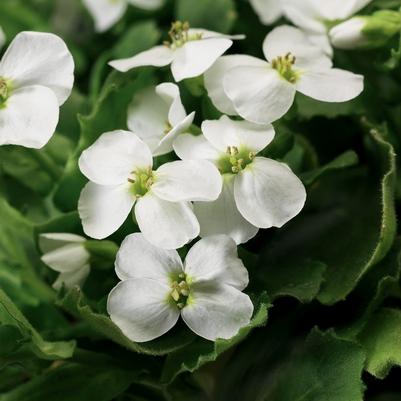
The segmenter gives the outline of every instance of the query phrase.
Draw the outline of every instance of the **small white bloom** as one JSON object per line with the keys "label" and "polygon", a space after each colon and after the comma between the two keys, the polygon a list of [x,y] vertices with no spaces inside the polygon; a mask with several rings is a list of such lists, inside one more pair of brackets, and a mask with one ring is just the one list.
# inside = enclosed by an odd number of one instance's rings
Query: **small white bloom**
{"label": "small white bloom", "polygon": [[6,37],[4,32],[2,28],[0,26],[0,49],[2,48],[6,41]]}
{"label": "small white bloom", "polygon": [[362,17],[355,17],[340,24],[335,26],[330,32],[330,36],[331,42],[334,47],[345,49],[353,49],[368,42],[367,38],[363,36],[362,30],[366,24],[366,20]]}
{"label": "small white bloom", "polygon": [[173,23],[169,33],[170,41],[138,54],[130,58],[111,61],[109,65],[122,72],[141,66],[150,66],[161,67],[171,64],[171,69],[174,79],[178,82],[184,79],[191,78],[201,75],[233,44],[232,39],[242,39],[243,35],[231,36],[201,29],[190,29],[188,24],[177,21]]}
{"label": "small white bloom", "polygon": [[178,85],[170,83],[163,83],[155,87],[147,88],[135,95],[128,109],[128,119],[127,124],[129,129],[140,137],[149,147],[155,156],[166,154],[173,150],[172,143],[176,136],[185,131],[192,124],[195,113],[187,115],[181,101]]}
{"label": "small white bloom", "polygon": [[147,10],[154,10],[162,6],[165,0],[83,0],[83,2],[94,19],[95,23],[95,28],[97,32],[103,32],[107,30],[122,18],[129,4]]}
{"label": "small white bloom", "polygon": [[66,288],[71,288],[77,285],[81,286],[89,274],[90,270],[90,254],[84,246],[86,239],[77,235],[65,233],[48,233],[39,235],[39,246],[43,254],[41,260],[52,269],[60,273],[56,281],[54,282],[53,287],[58,290],[64,284]]}
{"label": "small white bloom", "polygon": [[328,37],[328,32],[330,28],[335,22],[347,19],[359,11],[373,0],[305,0],[301,1],[297,0],[282,0],[282,3],[285,15],[292,23],[315,37],[315,44],[320,44],[322,48],[327,54],[331,55],[332,51]]}
{"label": "small white bloom", "polygon": [[148,240],[157,246],[167,249],[177,249],[199,235],[199,224],[195,216],[190,202],[196,200],[209,201],[217,199],[221,191],[222,181],[219,172],[210,161],[176,161],[164,164],[155,171],[153,169],[152,153],[147,145],[134,133],[126,131],[114,131],[103,134],[96,142],[83,152],[79,160],[80,170],[90,181],[81,192],[78,208],[85,233],[93,238],[102,239],[112,234],[121,226],[135,204],[135,217],[140,229]]}
{"label": "small white bloom", "polygon": [[22,32],[17,35],[11,43],[0,62],[0,145],[13,144],[33,148],[41,148],[46,144],[55,131],[59,117],[59,106],[63,104],[70,95],[74,79],[73,73],[74,69],[73,59],[63,40],[54,34],[34,32]]}
{"label": "small white bloom", "polygon": [[276,21],[283,16],[283,11],[282,0],[249,0],[255,12],[258,16],[262,24],[267,25],[273,24]]}
{"label": "small white bloom", "polygon": [[245,242],[255,236],[259,228],[281,227],[301,211],[306,199],[306,192],[302,183],[290,169],[287,165],[267,158],[256,156],[274,139],[274,128],[270,125],[259,125],[244,121],[234,121],[223,115],[219,120],[207,121],[203,122],[202,129],[203,135],[195,136],[188,134],[181,135],[174,141],[174,148],[178,156],[184,160],[199,159],[214,161],[224,179],[223,189],[219,198],[213,202],[195,202],[194,209],[200,223],[201,229],[200,236],[206,236],[216,234],[225,234],[231,236],[237,244]]}
{"label": "small white bloom", "polygon": [[255,123],[266,124],[281,118],[291,107],[297,91],[317,100],[328,102],[342,102],[350,100],[359,95],[363,89],[363,77],[344,70],[332,68],[332,61],[321,49],[311,44],[305,34],[296,28],[289,26],[280,26],[269,33],[264,40],[263,49],[267,61],[251,57],[232,58],[221,61],[206,74],[205,83],[211,97],[217,107],[224,105],[223,109],[231,114],[233,110],[245,119]]}
{"label": "small white bloom", "polygon": [[237,255],[237,249],[234,242],[228,236],[216,236],[205,238],[199,241],[190,249],[183,264],[176,250],[163,250],[152,245],[139,233],[128,236],[123,242],[116,261],[116,272],[121,281],[111,292],[108,297],[107,310],[112,320],[131,341],[143,342],[152,340],[164,334],[173,327],[181,316],[190,329],[200,336],[213,341],[219,338],[228,339],[236,335],[239,329],[249,323],[253,313],[253,305],[248,295],[241,292],[248,284],[248,272]]}

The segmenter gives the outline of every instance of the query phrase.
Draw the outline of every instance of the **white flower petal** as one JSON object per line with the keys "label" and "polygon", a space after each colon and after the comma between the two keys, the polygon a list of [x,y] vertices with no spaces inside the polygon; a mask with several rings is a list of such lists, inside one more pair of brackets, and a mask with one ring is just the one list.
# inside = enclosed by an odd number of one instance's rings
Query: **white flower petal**
{"label": "white flower petal", "polygon": [[161,7],[163,5],[164,1],[165,0],[128,0],[128,3],[139,8],[147,10],[154,10]]}
{"label": "white flower petal", "polygon": [[311,66],[315,68],[324,67],[328,68],[332,66],[332,61],[326,55],[322,49],[311,44],[306,34],[300,30],[294,27],[286,25],[282,25],[272,30],[266,37],[263,43],[263,49],[265,57],[270,61],[278,57],[282,57],[289,53],[296,57],[295,66],[303,68]]}
{"label": "white flower petal", "polygon": [[222,189],[222,180],[221,175],[214,164],[206,160],[188,160],[184,161],[180,160],[164,164],[156,171],[156,180],[152,187],[153,192],[160,198],[171,202],[192,201],[200,200],[203,201],[209,201],[217,199]]}
{"label": "white flower petal", "polygon": [[222,192],[216,201],[208,202],[194,202],[194,211],[200,224],[200,236],[204,237],[217,234],[225,234],[231,237],[238,244],[245,243],[255,236],[259,229],[247,221],[239,212],[234,199],[234,176],[226,176],[224,180]]}
{"label": "white flower petal", "polygon": [[0,76],[12,80],[13,86],[16,88],[38,85],[44,86],[52,90],[55,94],[58,100],[59,105],[63,104],[69,96],[71,92],[74,80],[74,62],[72,56],[63,40],[59,37],[51,33],[31,32],[21,32],[14,39],[8,48],[0,63]]}
{"label": "white flower petal", "polygon": [[48,266],[54,270],[62,273],[65,272],[70,272],[78,269],[88,264],[90,258],[90,254],[85,248],[82,243],[76,243],[74,244],[68,244],[43,254],[41,260]]}
{"label": "white flower petal", "polygon": [[204,135],[211,144],[222,152],[226,152],[227,147],[234,146],[238,148],[244,147],[253,152],[259,152],[265,148],[274,138],[275,132],[273,126],[270,124],[264,125],[252,123],[248,121],[244,121],[232,120],[224,115],[218,120],[207,120],[203,122],[201,128]]}
{"label": "white flower petal", "polygon": [[176,323],[180,315],[179,309],[168,303],[168,295],[171,290],[169,287],[157,281],[148,279],[132,279],[121,282],[114,287],[108,296],[107,309],[111,319],[130,340],[137,342],[144,342],[152,340],[164,334],[172,328]]}
{"label": "white flower petal", "polygon": [[97,32],[103,32],[107,30],[111,27],[118,21],[122,18],[127,8],[127,0],[83,0],[83,2],[94,19],[95,23],[95,28]]}
{"label": "white flower petal", "polygon": [[363,91],[364,85],[364,77],[344,70],[336,69],[329,69],[327,70],[313,70],[305,71],[297,84],[297,90],[302,93],[317,100],[328,102],[343,102],[348,101],[358,96]]}
{"label": "white flower petal", "polygon": [[54,289],[59,290],[61,289],[63,285],[68,289],[70,289],[76,286],[82,287],[84,283],[90,272],[90,265],[85,265],[79,269],[68,272],[64,272],[59,274],[58,278],[56,280],[52,285]]}
{"label": "white flower petal", "polygon": [[313,33],[305,32],[307,36],[310,43],[319,48],[331,59],[333,58],[333,49],[328,36],[326,33]]}
{"label": "white flower petal", "polygon": [[204,74],[204,84],[210,98],[217,109],[223,113],[230,115],[237,115],[237,113],[232,102],[225,93],[223,85],[223,80],[226,73],[231,69],[238,66],[265,66],[265,61],[248,55],[229,55],[220,57]]}
{"label": "white flower petal", "polygon": [[217,283],[224,285],[229,285],[239,290],[243,290],[248,285],[249,281],[248,272],[243,263],[238,257],[237,247],[233,239],[225,235],[214,235],[200,240],[190,249],[186,257],[184,271],[190,278],[192,283],[209,282],[212,284]]}
{"label": "white flower petal", "polygon": [[134,68],[144,66],[150,66],[161,67],[165,66],[169,64],[173,61],[174,57],[174,51],[168,47],[163,45],[159,45],[140,53],[129,58],[110,61],[108,64],[117,70],[122,72],[126,72]]}
{"label": "white flower petal", "polygon": [[212,161],[216,160],[220,157],[221,153],[209,143],[203,135],[195,136],[191,134],[182,134],[175,139],[173,145],[174,150],[180,159],[185,160],[200,160],[204,159]]}
{"label": "white flower petal", "polygon": [[186,131],[191,125],[193,121],[195,116],[195,112],[193,112],[186,117],[169,131],[166,135],[164,135],[158,143],[153,152],[155,156],[166,154],[173,150],[173,143],[176,138],[182,133]]}
{"label": "white flower petal", "polygon": [[321,33],[326,33],[326,27],[324,23],[323,10],[328,3],[337,4],[333,0],[323,2],[320,0],[304,0],[301,2],[298,0],[282,0],[283,7],[285,16],[295,25],[308,32]]}
{"label": "white flower petal", "polygon": [[241,34],[231,35],[209,30],[197,28],[190,28],[188,32],[189,36],[193,36],[200,35],[202,38],[202,40],[207,39],[220,38],[224,38],[228,39],[237,40],[245,39],[245,35]]}
{"label": "white flower petal", "polygon": [[73,243],[82,243],[86,241],[84,237],[77,235],[69,233],[43,233],[39,235],[39,247],[42,253],[49,252],[58,248],[65,245]]}
{"label": "white flower petal", "polygon": [[54,133],[59,119],[59,106],[56,96],[52,90],[43,86],[29,86],[12,91],[11,95],[7,100],[5,107],[0,109],[0,145],[4,145],[11,144],[24,146],[30,148],[42,148],[50,139]]}
{"label": "white flower petal", "polygon": [[117,276],[122,280],[141,278],[152,279],[164,284],[168,285],[171,273],[179,273],[183,271],[183,267],[180,256],[175,250],[164,250],[149,243],[141,233],[134,233],[126,237],[122,243],[116,258],[115,268]]}
{"label": "white flower petal", "polygon": [[335,26],[331,29],[329,33],[331,42],[334,47],[342,49],[354,49],[358,47],[369,43],[369,39],[363,34],[363,30],[367,22],[367,20],[363,17],[355,17],[346,21]]}
{"label": "white flower petal", "polygon": [[273,69],[266,63],[265,67],[237,67],[228,71],[224,79],[224,90],[233,103],[236,110],[246,120],[259,124],[267,124],[275,121],[282,117],[290,108],[293,103],[296,91],[295,86],[280,77],[276,70]]}
{"label": "white flower petal", "polygon": [[268,25],[272,24],[278,20],[282,16],[283,12],[281,0],[250,0],[250,2],[263,25]]}
{"label": "white flower petal", "polygon": [[202,74],[213,65],[216,60],[233,44],[232,40],[222,37],[213,38],[190,41],[186,43],[175,51],[175,56],[171,66],[171,69],[174,79],[178,82],[184,79],[195,77]]}
{"label": "white flower petal", "polygon": [[199,232],[199,224],[194,214],[190,203],[186,202],[170,202],[163,200],[152,194],[148,194],[144,197],[139,199],[135,207],[135,214],[138,225],[147,240],[156,246],[165,249],[177,249],[183,246],[191,240],[198,236]]}
{"label": "white flower petal", "polygon": [[157,86],[155,90],[158,96],[162,98],[169,109],[168,112],[168,120],[171,125],[174,126],[180,123],[187,116],[183,105],[182,104],[180,96],[179,87],[172,83],[162,83]]}
{"label": "white flower petal", "polygon": [[81,193],[78,205],[78,209],[85,234],[96,239],[104,239],[113,233],[122,225],[129,214],[135,202],[134,196],[130,193],[128,185],[108,186],[104,186],[89,182],[83,189]]}
{"label": "white flower petal", "polygon": [[147,169],[152,166],[153,161],[151,152],[147,145],[136,135],[132,132],[119,130],[105,133],[100,136],[90,147],[83,151],[79,159],[79,167],[81,171],[88,179],[97,184],[102,185],[117,185],[127,183],[132,172],[136,169]]}
{"label": "white flower petal", "polygon": [[318,5],[321,14],[324,19],[332,21],[341,20],[346,19],[363,8],[373,0],[342,0],[328,1],[322,2],[318,0],[314,0]]}
{"label": "white flower petal", "polygon": [[265,158],[257,157],[250,166],[237,175],[234,185],[234,195],[237,206],[241,214],[251,223],[256,226],[261,228],[280,227],[297,215],[303,208],[306,198],[306,192],[302,183],[296,175],[291,171],[287,165]]}
{"label": "white flower petal", "polygon": [[253,313],[253,305],[248,295],[245,294],[233,287],[225,285],[215,286],[207,286],[199,284],[198,286],[194,285],[193,292],[191,294],[192,302],[182,309],[181,314],[184,320],[190,329],[200,336],[212,341],[218,338],[229,339],[238,333],[239,329],[249,324],[251,318]]}

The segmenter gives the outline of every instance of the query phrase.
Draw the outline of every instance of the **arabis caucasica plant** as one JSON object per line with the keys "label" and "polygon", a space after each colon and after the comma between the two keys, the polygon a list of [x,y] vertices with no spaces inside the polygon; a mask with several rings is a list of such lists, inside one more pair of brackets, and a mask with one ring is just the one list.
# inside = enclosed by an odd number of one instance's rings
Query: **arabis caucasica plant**
{"label": "arabis caucasica plant", "polygon": [[85,247],[86,238],[74,234],[64,233],[47,233],[39,235],[39,246],[43,254],[41,258],[44,263],[52,269],[60,274],[52,286],[56,289],[60,289],[63,285],[67,288],[71,288],[77,285],[81,286],[89,274],[90,270],[90,253]]}
{"label": "arabis caucasica plant", "polygon": [[165,0],[83,0],[83,2],[94,19],[96,32],[103,32],[107,30],[120,20],[126,11],[128,4],[146,10],[154,10],[162,6]]}
{"label": "arabis caucasica plant", "polygon": [[[223,82],[223,89],[226,96],[232,104],[232,108],[243,118],[252,122],[260,124],[266,124],[281,118],[292,106],[297,91],[317,100],[328,102],[342,102],[350,100],[359,95],[363,89],[363,77],[347,71],[333,68],[331,59],[319,48],[310,43],[306,35],[298,29],[290,26],[280,26],[267,35],[263,44],[263,51],[267,61],[248,57],[240,60],[236,59],[231,69],[227,64],[213,68],[211,74],[218,74],[208,80]],[[221,83],[216,89],[221,98]],[[214,96],[208,84],[212,100]],[[220,106],[218,101],[215,106]]]}
{"label": "arabis caucasica plant", "polygon": [[306,198],[306,192],[302,183],[286,164],[281,163],[257,155],[274,139],[274,131],[271,125],[259,125],[244,121],[234,121],[223,115],[219,120],[204,121],[202,125],[203,135],[197,136],[186,134],[179,136],[174,143],[174,148],[179,157],[185,160],[199,159],[213,161],[223,177],[223,189],[219,198],[213,202],[195,202],[194,209],[201,226],[201,236],[206,236],[214,234],[226,234],[230,236],[238,243],[243,243],[255,236],[259,228],[281,227],[300,212],[304,205]]}
{"label": "arabis caucasica plant", "polygon": [[90,181],[81,192],[78,208],[85,233],[92,238],[102,239],[114,233],[123,223],[135,204],[135,217],[140,229],[148,241],[161,248],[170,249],[179,248],[199,235],[199,224],[193,212],[191,201],[209,201],[216,200],[221,192],[222,182],[219,172],[211,162],[204,160],[174,161],[163,165],[154,172],[151,149],[137,135],[128,131],[115,131],[102,134],[96,142],[83,152],[79,160],[80,170]]}
{"label": "arabis caucasica plant", "polygon": [[202,29],[191,29],[188,23],[178,21],[173,23],[169,35],[169,40],[162,45],[156,46],[146,51],[140,53],[130,58],[111,61],[109,65],[121,72],[125,72],[131,69],[142,66],[152,66],[159,67],[166,66],[171,64],[171,71],[175,81],[179,82],[184,79],[196,77],[204,73],[233,43],[232,39],[243,39],[242,35],[231,36]]}
{"label": "arabis caucasica plant", "polygon": [[163,83],[155,87],[147,88],[135,95],[128,109],[128,119],[127,124],[129,129],[140,137],[150,148],[154,156],[162,155],[173,151],[172,143],[176,136],[188,129],[193,121],[195,113],[187,115],[181,101],[178,86],[172,83]]}
{"label": "arabis caucasica plant", "polygon": [[249,323],[253,312],[253,305],[248,295],[241,292],[248,284],[248,272],[237,255],[237,249],[233,240],[226,236],[215,236],[201,239],[190,249],[183,264],[177,251],[160,249],[147,242],[142,234],[131,234],[124,240],[118,253],[115,266],[117,276],[122,280],[109,294],[107,308],[110,317],[120,328],[127,337],[136,342],[150,341],[164,334],[176,324],[180,316],[192,331],[200,336],[212,341],[221,338],[227,339],[233,337],[239,329]]}
{"label": "arabis caucasica plant", "polygon": [[55,131],[59,118],[59,106],[63,104],[70,95],[74,79],[74,64],[73,59],[63,40],[54,34],[34,32],[22,32],[17,35],[11,43],[0,62],[0,145],[12,144],[33,148],[41,148],[47,143]]}

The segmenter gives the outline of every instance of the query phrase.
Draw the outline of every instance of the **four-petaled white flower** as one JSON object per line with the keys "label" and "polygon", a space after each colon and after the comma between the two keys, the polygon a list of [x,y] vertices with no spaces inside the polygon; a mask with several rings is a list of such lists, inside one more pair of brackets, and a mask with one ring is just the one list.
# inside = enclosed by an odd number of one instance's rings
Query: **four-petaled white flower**
{"label": "four-petaled white flower", "polygon": [[147,88],[135,95],[128,109],[128,119],[127,124],[129,129],[140,137],[149,147],[155,156],[166,154],[173,150],[172,145],[173,140],[181,133],[185,131],[192,123],[194,118],[194,112],[187,116],[181,101],[178,85],[170,83],[163,83],[155,87]]}
{"label": "four-petaled white flower", "polygon": [[150,341],[162,335],[172,328],[181,316],[190,329],[200,336],[212,341],[221,338],[227,339],[236,335],[239,329],[249,323],[253,312],[253,305],[248,295],[241,292],[248,284],[248,273],[237,254],[237,249],[233,240],[226,236],[216,236],[205,238],[199,241],[190,249],[183,264],[176,250],[167,251],[153,246],[140,234],[131,234],[124,240],[118,253],[116,263],[116,272],[121,281],[111,292],[108,297],[107,310],[112,320],[129,339],[138,342]]}
{"label": "four-petaled white flower", "polygon": [[284,12],[283,9],[282,0],[250,0],[250,4],[251,4],[255,12],[258,16],[262,24],[267,25],[272,24],[282,17]]}
{"label": "four-petaled white flower", "polygon": [[206,159],[214,162],[218,168],[224,179],[223,189],[219,198],[213,202],[195,202],[194,209],[201,226],[201,237],[216,234],[226,234],[230,236],[238,243],[243,243],[255,236],[259,228],[281,227],[300,212],[304,205],[306,198],[306,192],[302,183],[287,165],[267,158],[256,156],[274,139],[274,131],[271,125],[259,125],[244,121],[234,121],[223,115],[219,120],[204,121],[202,125],[203,135],[195,136],[188,134],[181,135],[174,141],[174,148],[179,157],[185,160],[198,159]]}
{"label": "four-petaled white flower", "polygon": [[315,44],[320,46],[328,55],[332,55],[332,50],[328,36],[328,32],[333,25],[339,21],[347,19],[359,11],[373,0],[305,0],[301,1],[297,0],[281,0],[284,10],[285,16],[295,25],[307,32],[311,41]]}
{"label": "four-petaled white flower", "polygon": [[90,254],[84,245],[86,240],[85,238],[74,234],[64,233],[47,233],[39,235],[39,246],[43,254],[41,260],[52,269],[60,273],[56,281],[54,282],[53,287],[58,290],[64,285],[67,288],[71,288],[77,285],[81,287],[90,272]]}
{"label": "four-petaled white flower", "polygon": [[232,46],[232,39],[242,39],[243,35],[230,36],[202,29],[190,29],[188,24],[178,21],[173,23],[169,33],[170,41],[140,53],[130,58],[111,61],[109,65],[122,72],[141,66],[150,66],[161,67],[171,64],[171,69],[174,79],[178,82],[184,79],[196,77],[204,73],[226,50]]}
{"label": "four-petaled white flower", "polygon": [[311,44],[304,33],[296,28],[288,26],[280,26],[268,34],[263,43],[263,50],[267,61],[248,56],[237,56],[217,62],[206,74],[205,83],[212,101],[218,107],[223,104],[221,111],[233,114],[232,110],[248,121],[260,124],[267,124],[280,118],[291,108],[297,91],[317,100],[328,102],[342,102],[350,100],[359,95],[363,89],[363,76],[339,69],[333,68],[331,59],[325,55],[321,49]]}
{"label": "four-petaled white flower", "polygon": [[97,32],[103,32],[107,30],[122,18],[129,4],[145,10],[154,10],[162,6],[165,0],[83,0],[83,2],[94,19],[95,23],[95,28]]}
{"label": "four-petaled white flower", "polygon": [[135,203],[135,215],[139,228],[147,239],[158,247],[176,250],[199,235],[199,224],[193,212],[191,201],[211,201],[218,198],[222,187],[222,179],[216,167],[210,161],[176,161],[164,164],[153,172],[152,153],[147,145],[134,133],[126,131],[114,131],[103,134],[96,142],[83,152],[79,160],[80,170],[90,181],[81,192],[78,208],[85,233],[93,238],[102,239],[116,231],[123,224]]}
{"label": "four-petaled white flower", "polygon": [[63,40],[57,36],[49,33],[29,32],[22,32],[15,37],[0,62],[0,145],[11,144],[34,148],[41,148],[46,144],[55,131],[59,117],[59,106],[63,104],[70,95],[74,79],[73,73],[74,69],[73,59]]}

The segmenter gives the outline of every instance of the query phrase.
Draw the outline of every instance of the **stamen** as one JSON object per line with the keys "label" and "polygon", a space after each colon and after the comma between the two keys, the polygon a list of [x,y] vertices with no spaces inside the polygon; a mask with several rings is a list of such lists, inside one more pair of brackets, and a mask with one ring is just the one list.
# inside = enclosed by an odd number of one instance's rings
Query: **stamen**
{"label": "stamen", "polygon": [[168,47],[175,49],[183,46],[188,41],[198,40],[202,39],[202,33],[198,33],[190,35],[189,32],[190,26],[188,22],[175,21],[171,25],[171,27],[168,33],[170,41],[164,41],[163,44]]}
{"label": "stamen", "polygon": [[170,295],[173,300],[176,304],[179,309],[183,309],[187,304],[188,298],[190,294],[190,287],[187,280],[185,273],[182,273],[177,276],[177,280],[172,281],[171,285],[171,289]]}
{"label": "stamen", "polygon": [[4,78],[0,77],[0,107],[4,105],[7,99],[9,98],[10,94],[10,82],[8,81]]}
{"label": "stamen", "polygon": [[240,149],[235,146],[228,146],[226,150],[226,154],[218,161],[218,166],[221,174],[226,174],[228,173],[233,174],[237,174],[243,170],[253,161],[255,157],[255,153],[245,149]]}
{"label": "stamen", "polygon": [[126,180],[132,185],[131,190],[133,194],[137,199],[143,196],[148,192],[155,181],[154,174],[152,168],[147,168],[149,169],[132,171],[131,173],[133,177],[130,177]]}
{"label": "stamen", "polygon": [[298,73],[293,68],[296,61],[296,57],[290,52],[283,56],[279,56],[271,61],[271,65],[273,69],[277,70],[280,75],[286,80],[291,83],[295,83],[298,79]]}

